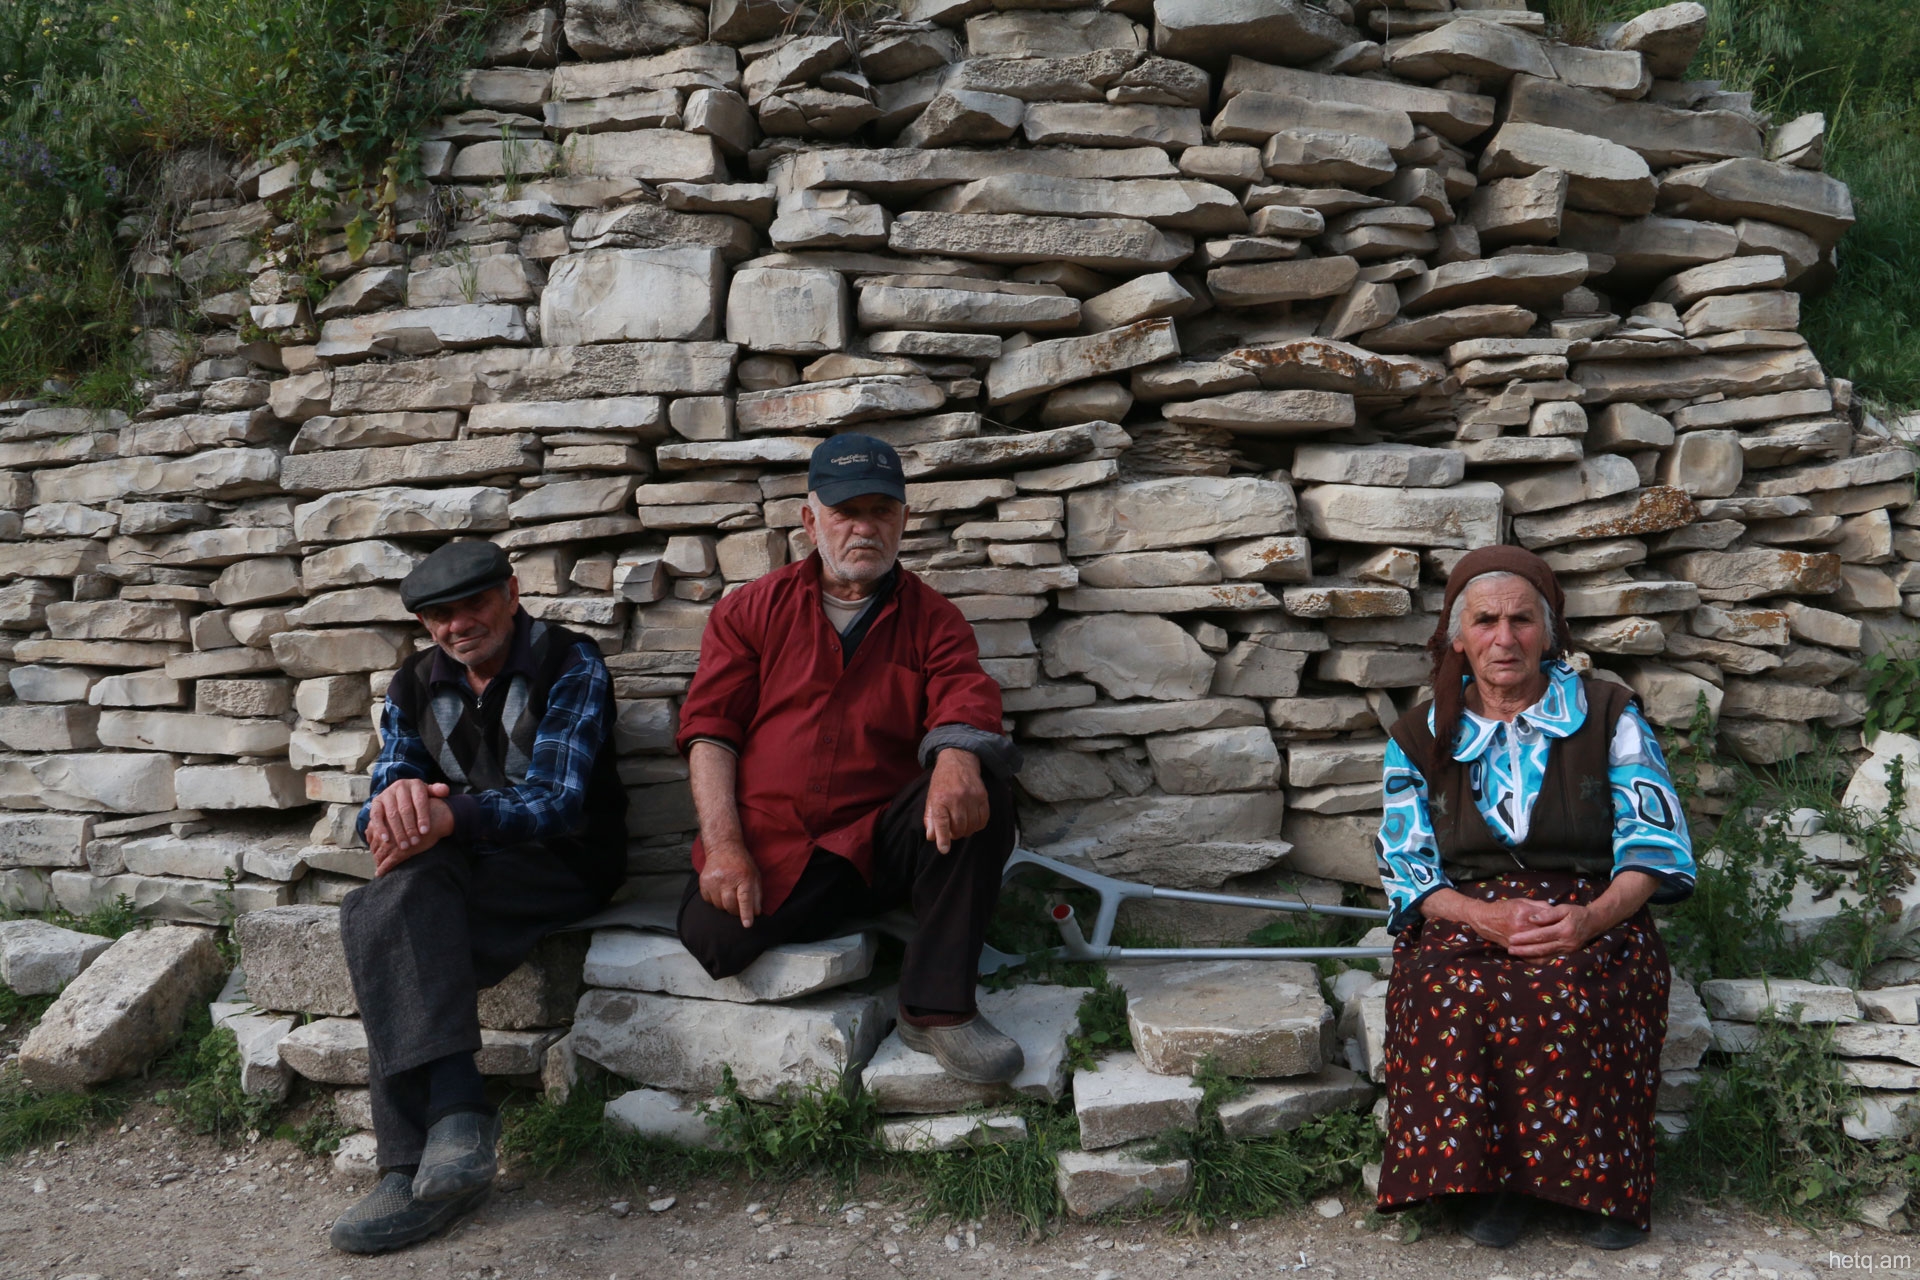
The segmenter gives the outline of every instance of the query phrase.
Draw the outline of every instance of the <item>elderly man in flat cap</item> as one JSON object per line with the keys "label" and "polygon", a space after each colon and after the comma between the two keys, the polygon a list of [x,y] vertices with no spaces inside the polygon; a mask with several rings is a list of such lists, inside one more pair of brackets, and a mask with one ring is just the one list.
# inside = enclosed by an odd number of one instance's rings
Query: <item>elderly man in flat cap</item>
{"label": "elderly man in flat cap", "polygon": [[341,914],[342,939],[369,1047],[371,1099],[382,1179],[374,1191],[335,1222],[331,1243],[346,1252],[371,1253],[406,1247],[442,1230],[480,1205],[495,1175],[498,1119],[486,1099],[474,1056],[481,1043],[476,993],[514,971],[542,937],[601,908],[624,878],[626,802],[611,741],[615,712],[610,676],[592,640],[526,614],[505,552],[490,543],[460,540],[433,551],[402,582],[401,599],[436,643],[405,661],[389,685],[381,727],[383,747],[358,827],[375,860],[376,879],[345,897]]}
{"label": "elderly man in flat cap", "polygon": [[708,621],[697,672],[681,712],[678,746],[688,755],[700,833],[678,923],[682,943],[714,978],[737,974],[772,945],[833,937],[853,919],[907,904],[919,927],[906,949],[899,981],[899,1032],[908,1047],[930,1053],[956,1078],[983,1083],[1010,1081],[1023,1066],[1020,1046],[977,1014],[976,968],[1015,834],[1010,778],[1020,760],[1003,732],[1000,688],[982,668],[972,628],[956,607],[895,561],[906,518],[904,474],[897,453],[881,440],[849,433],[820,444],[811,457],[803,524],[817,551],[722,598]]}

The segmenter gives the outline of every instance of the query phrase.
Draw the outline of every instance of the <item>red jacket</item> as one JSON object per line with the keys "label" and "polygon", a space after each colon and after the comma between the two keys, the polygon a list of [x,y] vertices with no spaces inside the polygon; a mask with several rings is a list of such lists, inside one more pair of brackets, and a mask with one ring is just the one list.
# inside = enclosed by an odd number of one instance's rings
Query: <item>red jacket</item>
{"label": "red jacket", "polygon": [[[737,797],[746,844],[762,876],[763,912],[772,912],[785,900],[817,847],[846,857],[870,880],[874,831],[882,811],[922,770],[917,754],[922,737],[939,725],[966,724],[993,734],[1001,733],[1002,706],[999,685],[981,668],[973,629],[953,605],[904,568],[848,664],[820,602],[821,570],[817,553],[729,593],[714,609],[703,635],[699,665],[681,711],[677,745],[684,754],[695,739],[714,738],[733,744],[739,751]],[[697,839],[692,854],[696,870],[704,867],[705,849]]]}

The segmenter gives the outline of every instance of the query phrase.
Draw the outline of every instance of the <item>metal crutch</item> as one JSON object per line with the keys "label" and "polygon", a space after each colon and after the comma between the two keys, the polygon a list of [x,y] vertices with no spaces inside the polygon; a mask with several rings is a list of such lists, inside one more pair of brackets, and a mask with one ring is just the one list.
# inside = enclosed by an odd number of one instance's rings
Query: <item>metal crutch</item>
{"label": "metal crutch", "polygon": [[[1292,947],[1124,948],[1111,945],[1112,932],[1121,902],[1134,899],[1155,899],[1288,912],[1300,912],[1386,921],[1389,913],[1372,907],[1316,906],[1308,903],[1156,887],[1118,879],[1016,848],[1006,865],[1002,888],[1025,869],[1038,868],[1093,892],[1100,898],[1091,940],[1084,937],[1071,906],[1063,903],[1052,908],[1051,915],[1064,944],[1045,953],[1055,958],[1077,961],[1232,959],[1287,960],[1391,956],[1391,947]],[[1024,963],[1027,957],[1007,954],[989,946],[983,949],[979,972],[984,975]]]}

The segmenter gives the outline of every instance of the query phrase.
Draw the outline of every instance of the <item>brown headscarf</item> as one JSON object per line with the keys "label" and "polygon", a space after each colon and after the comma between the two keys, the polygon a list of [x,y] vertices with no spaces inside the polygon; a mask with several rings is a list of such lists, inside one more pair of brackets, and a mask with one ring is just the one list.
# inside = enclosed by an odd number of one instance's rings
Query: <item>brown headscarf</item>
{"label": "brown headscarf", "polygon": [[1456,563],[1448,578],[1438,624],[1427,645],[1432,662],[1431,680],[1434,697],[1434,741],[1450,753],[1463,704],[1463,681],[1468,672],[1467,656],[1454,650],[1447,635],[1448,623],[1461,592],[1471,580],[1484,574],[1502,572],[1517,575],[1536,587],[1553,612],[1554,626],[1544,657],[1553,659],[1567,652],[1564,594],[1551,568],[1537,554],[1514,545],[1496,545],[1471,550]]}

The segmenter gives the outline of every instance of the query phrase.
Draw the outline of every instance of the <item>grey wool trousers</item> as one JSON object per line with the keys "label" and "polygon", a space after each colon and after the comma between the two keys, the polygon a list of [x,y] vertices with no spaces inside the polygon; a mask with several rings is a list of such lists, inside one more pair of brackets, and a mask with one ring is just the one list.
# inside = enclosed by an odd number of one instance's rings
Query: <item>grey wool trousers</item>
{"label": "grey wool trousers", "polygon": [[425,1142],[427,1098],[425,1065],[446,1056],[480,1049],[477,992],[501,981],[523,962],[541,938],[602,908],[609,895],[588,887],[555,855],[539,844],[476,852],[447,840],[345,896],[340,913],[343,945],[369,1048],[371,1100],[381,1168],[417,1164]]}

